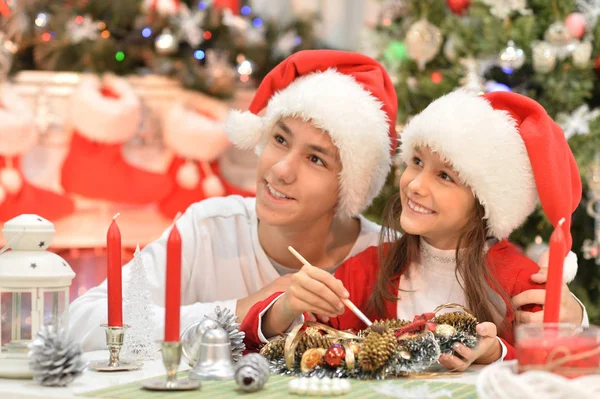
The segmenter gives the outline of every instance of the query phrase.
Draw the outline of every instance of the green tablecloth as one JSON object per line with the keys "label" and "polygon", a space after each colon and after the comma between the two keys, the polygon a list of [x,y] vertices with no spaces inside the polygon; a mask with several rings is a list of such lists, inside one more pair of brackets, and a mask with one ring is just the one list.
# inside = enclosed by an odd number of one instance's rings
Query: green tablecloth
{"label": "green tablecloth", "polygon": [[[242,397],[267,399],[292,396],[288,393],[288,383],[292,377],[271,375],[263,390],[253,393],[246,393],[238,389],[235,381],[205,381],[200,389],[194,391],[174,392],[149,391],[141,388],[141,381],[85,393],[80,396],[85,396],[102,398],[137,399],[156,398],[183,399],[190,398],[199,399],[204,398],[217,399],[237,398]],[[451,382],[413,379],[390,380],[395,384],[405,387],[414,387],[427,384],[431,391],[444,389],[452,392],[452,399],[477,399],[475,385]],[[372,389],[375,384],[385,384],[389,381],[360,381],[352,380],[352,388],[350,393],[338,397],[347,399],[356,398],[380,398],[383,396]],[[182,378],[187,376],[187,372],[180,373]],[[292,397],[301,398],[296,395]]]}

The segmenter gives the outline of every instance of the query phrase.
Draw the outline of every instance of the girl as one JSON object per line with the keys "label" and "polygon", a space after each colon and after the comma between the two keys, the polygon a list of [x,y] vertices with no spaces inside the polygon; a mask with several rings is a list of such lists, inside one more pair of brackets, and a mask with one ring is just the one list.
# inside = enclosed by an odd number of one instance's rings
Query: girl
{"label": "girl", "polygon": [[[456,91],[436,100],[412,120],[401,136],[401,156],[407,167],[401,176],[399,194],[390,200],[385,211],[385,223],[381,243],[391,239],[390,243],[371,248],[344,263],[333,276],[315,268],[306,267],[292,277],[292,282],[284,295],[276,294],[253,307],[242,325],[250,347],[286,330],[304,312],[311,312],[338,329],[361,329],[366,327],[351,311],[343,308],[340,298],[349,298],[372,318],[398,318],[412,320],[414,315],[432,311],[437,305],[454,302],[467,306],[481,322],[478,326],[479,344],[474,350],[458,345],[455,349],[460,356],[443,355],[439,360],[450,369],[464,370],[473,362],[484,363],[514,358],[513,339],[514,310],[509,298],[535,286],[529,277],[538,270],[537,265],[519,252],[507,239],[508,235],[521,224],[535,208],[538,197],[547,216],[555,226],[562,217],[567,218],[562,227],[567,238],[566,253],[571,246],[570,217],[581,199],[581,183],[576,163],[562,132],[536,101],[514,93],[491,93],[479,96],[462,91]],[[405,232],[399,239],[395,234],[398,227]],[[567,270],[573,265],[566,261]]]}

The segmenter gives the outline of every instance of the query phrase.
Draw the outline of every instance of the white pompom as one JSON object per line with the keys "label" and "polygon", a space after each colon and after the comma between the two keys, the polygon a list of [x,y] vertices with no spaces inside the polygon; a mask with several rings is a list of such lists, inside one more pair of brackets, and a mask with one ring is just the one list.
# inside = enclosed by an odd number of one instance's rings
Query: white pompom
{"label": "white pompom", "polygon": [[21,176],[17,170],[13,168],[5,168],[0,171],[0,183],[6,190],[10,194],[15,194],[19,192],[23,184],[23,180]]}
{"label": "white pompom", "polygon": [[197,165],[193,162],[187,161],[184,165],[180,166],[177,172],[176,176],[176,180],[179,185],[184,189],[191,190],[197,187],[200,181],[200,174]]}
{"label": "white pompom", "polygon": [[207,198],[208,197],[217,197],[225,195],[225,190],[223,185],[218,177],[214,175],[211,175],[204,179],[203,184],[203,190]]}
{"label": "white pompom", "polygon": [[563,267],[563,276],[564,282],[568,283],[572,281],[575,277],[577,273],[578,267],[578,260],[577,256],[574,252],[570,251],[567,255],[564,260]]}
{"label": "white pompom", "polygon": [[[569,251],[563,262],[563,282],[567,283],[571,282],[575,277],[577,273],[578,267],[578,261],[577,256],[573,251]],[[549,250],[541,254],[538,265],[543,268],[547,268],[549,263]]]}
{"label": "white pompom", "polygon": [[0,204],[2,204],[6,198],[6,192],[4,188],[0,185]]}
{"label": "white pompom", "polygon": [[227,117],[225,124],[225,130],[231,142],[239,148],[246,149],[254,149],[259,143],[263,133],[263,123],[262,118],[248,111],[242,112],[236,110],[232,110]]}

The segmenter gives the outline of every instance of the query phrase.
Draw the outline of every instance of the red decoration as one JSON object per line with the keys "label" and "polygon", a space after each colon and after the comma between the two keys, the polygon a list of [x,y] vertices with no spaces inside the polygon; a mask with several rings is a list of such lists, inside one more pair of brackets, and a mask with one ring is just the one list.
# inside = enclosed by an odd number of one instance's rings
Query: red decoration
{"label": "red decoration", "polygon": [[333,344],[327,351],[324,358],[327,365],[331,367],[337,367],[341,364],[345,357],[345,351],[343,347],[339,344]]}
{"label": "red decoration", "polygon": [[463,15],[465,11],[469,8],[470,4],[470,0],[447,0],[447,4],[453,13],[459,15]]}
{"label": "red decoration", "polygon": [[595,69],[597,74],[600,75],[600,52],[596,57],[594,63],[594,69]]}
{"label": "red decoration", "polygon": [[167,245],[166,280],[165,315],[165,324],[164,341],[169,342],[175,342],[179,341],[180,325],[180,307],[181,285],[181,264],[182,250],[181,237],[175,223],[174,223],[168,238]]}
{"label": "red decoration", "polygon": [[431,74],[431,81],[436,84],[440,84],[441,83],[443,79],[443,75],[441,72],[437,71],[436,71]]}
{"label": "red decoration", "polygon": [[431,328],[435,329],[435,323],[429,323],[429,321],[435,317],[435,313],[429,312],[414,317],[413,322],[395,331],[395,336],[399,337],[406,334],[421,332],[426,328],[432,329]]}
{"label": "red decoration", "polygon": [[229,8],[235,16],[240,14],[240,1],[238,0],[213,0],[213,7],[216,9],[220,9]]}
{"label": "red decoration", "polygon": [[560,304],[562,295],[563,273],[563,264],[565,256],[565,238],[562,226],[565,221],[563,217],[558,223],[551,236],[550,241],[549,255],[548,276],[546,286],[546,294],[544,310],[544,323],[558,323],[559,319]]}
{"label": "red decoration", "polygon": [[6,18],[10,17],[11,15],[11,10],[6,1],[2,0],[0,0],[0,15],[1,15]]}
{"label": "red decoration", "polygon": [[570,13],[565,20],[565,24],[566,26],[576,38],[581,39],[584,35],[586,31],[586,21],[584,15],[580,13]]}
{"label": "red decoration", "polygon": [[121,248],[121,236],[120,231],[116,223],[117,214],[113,219],[107,233],[107,278],[108,300],[108,326],[123,326],[122,315],[122,277]]}

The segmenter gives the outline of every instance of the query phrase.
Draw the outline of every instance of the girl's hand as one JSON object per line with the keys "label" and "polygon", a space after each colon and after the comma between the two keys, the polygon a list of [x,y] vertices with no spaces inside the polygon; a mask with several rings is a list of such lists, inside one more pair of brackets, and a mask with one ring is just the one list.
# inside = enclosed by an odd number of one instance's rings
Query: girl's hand
{"label": "girl's hand", "polygon": [[441,364],[447,368],[454,371],[465,371],[472,363],[489,364],[499,359],[502,354],[502,348],[497,336],[497,327],[492,323],[488,322],[484,322],[477,325],[476,329],[477,333],[480,337],[476,348],[469,348],[461,344],[456,343],[453,348],[457,355],[449,354],[443,354],[439,359]]}
{"label": "girl's hand", "polygon": [[262,333],[267,337],[272,337],[286,331],[294,320],[305,312],[309,312],[323,322],[327,322],[329,319],[343,314],[345,308],[340,298],[348,298],[349,294],[340,281],[327,272],[312,266],[305,266],[291,277],[290,285],[286,291],[263,316]]}

